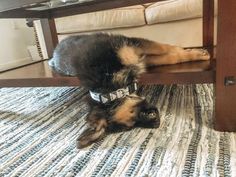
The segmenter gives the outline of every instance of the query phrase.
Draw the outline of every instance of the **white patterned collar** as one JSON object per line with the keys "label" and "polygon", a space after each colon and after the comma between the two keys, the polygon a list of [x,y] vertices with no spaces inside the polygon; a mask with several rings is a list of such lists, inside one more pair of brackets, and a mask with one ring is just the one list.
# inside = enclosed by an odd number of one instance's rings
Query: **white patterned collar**
{"label": "white patterned collar", "polygon": [[124,98],[124,97],[133,93],[138,90],[137,83],[135,82],[133,83],[128,86],[124,88],[119,89],[115,91],[105,94],[93,92],[94,91],[89,91],[90,95],[92,99],[98,102],[100,102],[104,104],[115,100],[120,98]]}

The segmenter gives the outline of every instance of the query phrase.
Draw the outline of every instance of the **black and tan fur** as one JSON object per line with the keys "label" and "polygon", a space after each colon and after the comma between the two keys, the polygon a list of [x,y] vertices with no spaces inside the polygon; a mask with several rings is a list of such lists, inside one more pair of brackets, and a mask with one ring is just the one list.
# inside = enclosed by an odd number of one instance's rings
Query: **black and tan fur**
{"label": "black and tan fur", "polygon": [[[191,61],[202,60],[208,60],[210,57],[206,50],[198,49],[183,49],[183,48],[166,44],[162,44],[141,38],[126,37],[121,35],[113,35],[100,33],[100,34],[74,36],[65,39],[56,47],[52,61],[54,69],[58,72],[64,74],[78,77],[84,87],[92,91],[102,93],[107,93],[125,87],[138,79],[141,73],[145,72],[147,67],[152,66],[173,64]],[[88,127],[78,139],[78,148],[85,147],[102,138],[106,132],[118,128],[129,129],[136,126],[145,127],[158,127],[160,122],[157,109],[151,105],[143,98],[135,94],[104,104],[95,101],[90,98],[88,101],[90,108],[90,112],[87,118]]]}

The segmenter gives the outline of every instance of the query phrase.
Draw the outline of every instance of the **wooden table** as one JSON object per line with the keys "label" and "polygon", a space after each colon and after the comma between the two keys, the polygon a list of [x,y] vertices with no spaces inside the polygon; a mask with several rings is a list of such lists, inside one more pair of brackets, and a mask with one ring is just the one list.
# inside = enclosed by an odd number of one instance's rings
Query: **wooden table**
{"label": "wooden table", "polygon": [[[210,61],[189,63],[179,64],[171,66],[165,66],[153,68],[141,76],[140,83],[145,84],[173,84],[177,83],[181,84],[200,83],[215,83],[215,93],[216,99],[214,121],[214,129],[222,131],[236,131],[236,57],[236,19],[236,2],[233,0],[218,0],[217,46],[215,47],[216,51],[216,60],[211,59]],[[40,18],[46,43],[46,46],[49,57],[52,56],[52,52],[58,42],[54,18],[109,9],[159,1],[157,0],[91,0],[49,8],[42,7],[42,3],[47,1],[45,0],[0,0],[0,18]],[[60,86],[78,86],[80,83],[78,79],[74,77],[66,77],[58,76],[50,70],[46,61],[42,61],[37,63],[13,69],[12,70],[0,73],[0,87],[21,87]],[[208,49],[212,57],[214,48],[213,42],[214,30],[214,0],[203,0],[203,47]],[[32,10],[32,8],[41,8],[41,10]]]}

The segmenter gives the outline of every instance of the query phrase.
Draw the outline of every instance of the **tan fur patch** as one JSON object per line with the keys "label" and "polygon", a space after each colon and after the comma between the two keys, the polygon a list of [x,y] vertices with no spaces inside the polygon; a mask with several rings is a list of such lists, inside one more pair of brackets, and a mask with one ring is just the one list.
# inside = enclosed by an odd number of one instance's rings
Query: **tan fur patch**
{"label": "tan fur patch", "polygon": [[121,106],[118,107],[115,111],[115,113],[113,117],[114,119],[112,120],[118,123],[123,124],[129,127],[131,127],[133,126],[135,122],[134,119],[136,115],[136,111],[137,111],[135,107],[142,99],[140,97],[136,96],[132,97],[127,97],[126,99]]}
{"label": "tan fur patch", "polygon": [[141,50],[135,47],[127,46],[125,46],[121,48],[118,51],[118,55],[121,59],[121,63],[125,65],[131,65],[138,64],[140,62],[140,58]]}
{"label": "tan fur patch", "polygon": [[125,76],[124,77],[124,72],[117,72],[117,73],[113,75],[113,79],[112,79],[114,83],[116,83],[123,84]]}

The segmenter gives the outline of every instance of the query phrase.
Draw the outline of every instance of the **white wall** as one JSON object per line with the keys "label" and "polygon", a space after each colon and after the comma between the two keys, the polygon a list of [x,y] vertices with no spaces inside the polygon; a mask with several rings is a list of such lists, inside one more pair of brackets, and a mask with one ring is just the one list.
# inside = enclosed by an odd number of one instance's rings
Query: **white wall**
{"label": "white wall", "polygon": [[27,46],[34,45],[35,43],[34,33],[32,28],[27,27],[25,23],[26,21],[23,19],[1,19],[0,22],[0,69],[3,69],[16,66],[22,64],[26,63],[31,61],[31,58],[27,49]]}

